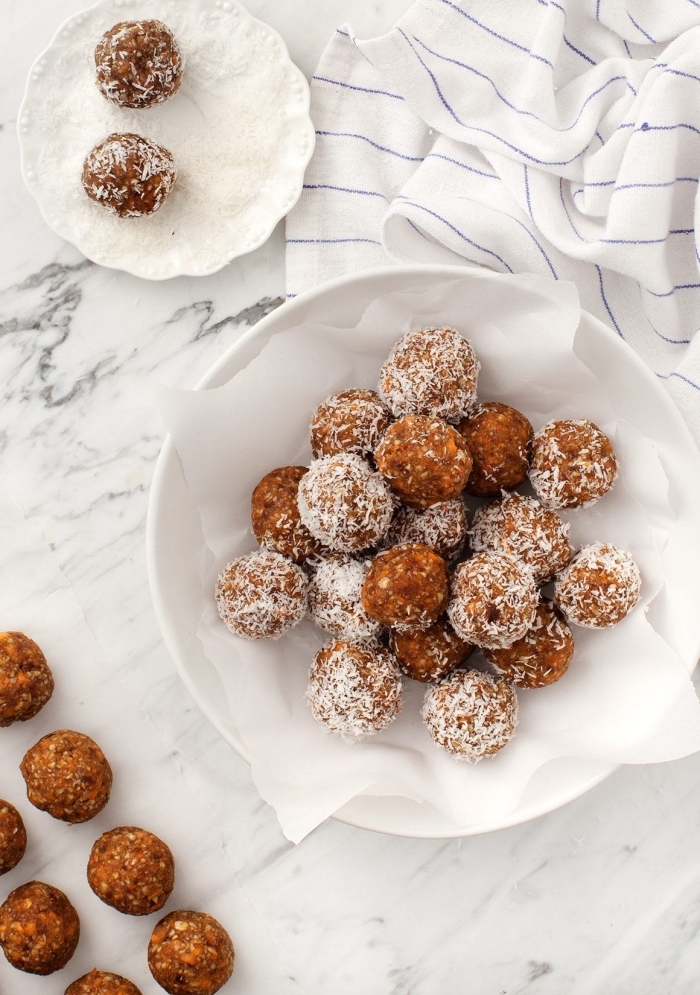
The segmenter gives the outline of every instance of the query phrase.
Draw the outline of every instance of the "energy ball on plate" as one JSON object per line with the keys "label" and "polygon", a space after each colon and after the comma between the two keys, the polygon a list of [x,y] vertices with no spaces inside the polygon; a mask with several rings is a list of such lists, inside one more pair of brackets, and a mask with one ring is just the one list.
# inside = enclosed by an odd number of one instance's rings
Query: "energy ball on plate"
{"label": "energy ball on plate", "polygon": [[373,452],[390,423],[391,417],[389,410],[375,391],[353,388],[330,397],[317,408],[312,419],[310,432],[312,449],[315,459],[343,452],[351,452],[365,455]]}
{"label": "energy ball on plate", "polygon": [[419,414],[456,421],[467,415],[475,400],[479,365],[470,342],[456,331],[449,328],[426,328],[407,333],[395,345],[380,371],[379,391],[394,415]]}
{"label": "energy ball on plate", "polygon": [[543,598],[537,608],[535,623],[525,636],[508,648],[484,650],[484,655],[501,677],[518,688],[541,688],[553,683],[561,678],[570,665],[574,651],[574,641],[571,631],[553,603]]}
{"label": "energy ball on plate", "polygon": [[155,980],[170,995],[214,995],[231,977],[234,965],[234,949],[229,935],[216,919],[205,913],[190,911],[173,911],[158,922],[150,939],[148,950],[148,966]]}
{"label": "energy ball on plate", "polygon": [[616,624],[629,613],[639,600],[641,588],[641,576],[638,566],[628,552],[608,543],[597,542],[583,547],[557,578],[554,587],[554,600],[569,622],[588,628],[603,628]]}
{"label": "energy ball on plate", "polygon": [[170,30],[158,19],[117,23],[103,35],[95,50],[96,84],[105,97],[122,107],[137,109],[153,106],[164,101],[176,93],[180,86],[182,77],[182,58],[176,42]]}
{"label": "energy ball on plate", "polygon": [[109,972],[100,971],[95,969],[74,981],[65,991],[65,995],[142,995],[141,991],[131,982],[120,975]]}
{"label": "energy ball on plate", "polygon": [[546,507],[555,509],[581,507],[599,500],[612,486],[618,474],[618,464],[610,441],[596,425],[586,420],[565,420],[548,422],[533,438],[532,459],[529,474],[532,485],[538,497]]}
{"label": "energy ball on plate", "polygon": [[459,497],[471,472],[472,459],[464,440],[456,429],[442,420],[422,415],[408,415],[398,419],[387,430],[375,452],[377,468],[401,500],[410,506],[425,508],[436,503]]}
{"label": "energy ball on plate", "polygon": [[379,732],[391,723],[400,712],[403,700],[403,685],[400,672],[392,654],[381,646],[359,645],[343,640],[336,640],[326,645],[317,653],[310,669],[306,697],[314,718],[328,730],[339,734],[347,740],[356,741]]}
{"label": "energy ball on plate", "polygon": [[228,563],[217,579],[215,594],[219,615],[231,632],[246,639],[278,639],[305,616],[307,609],[307,579],[302,569],[290,559],[274,551],[262,550],[247,554]]}
{"label": "energy ball on plate", "polygon": [[453,628],[465,640],[483,648],[501,648],[509,646],[524,636],[534,623],[538,596],[532,573],[525,563],[508,554],[499,552],[486,552],[477,554],[457,568],[453,577],[448,616]]}
{"label": "energy ball on plate", "polygon": [[15,721],[25,721],[34,717],[51,698],[54,688],[53,676],[42,651],[34,641],[20,632],[2,632],[0,636],[0,727],[8,726]]}
{"label": "energy ball on plate", "polygon": [[532,425],[522,413],[507,405],[497,402],[485,402],[475,406],[468,417],[462,420],[457,427],[467,444],[473,460],[473,467],[465,488],[467,493],[481,497],[497,496],[503,489],[512,490],[521,484],[527,477],[533,431]]}
{"label": "energy ball on plate", "polygon": [[372,561],[362,587],[362,603],[367,613],[383,624],[400,631],[417,628],[425,629],[432,625],[446,609],[449,592],[449,575],[447,563],[429,547],[420,543],[405,543],[380,552]]}
{"label": "energy ball on plate", "polygon": [[314,567],[309,583],[309,613],[313,622],[331,634],[355,642],[377,639],[381,630],[381,624],[366,613],[361,600],[362,587],[369,567],[369,561],[354,559],[340,553],[320,560]]}
{"label": "energy ball on plate", "polygon": [[394,499],[388,486],[380,474],[374,472],[360,455],[341,453],[314,461],[300,483],[298,497],[301,520],[311,533],[333,552],[358,552],[376,544],[388,530],[394,511]]}
{"label": "energy ball on plate", "polygon": [[64,893],[56,888],[38,881],[32,881],[13,890],[0,908],[0,944],[7,959],[13,967],[24,972],[39,975],[48,975],[63,968],[73,956],[79,940],[80,926],[78,914]]}
{"label": "energy ball on plate", "polygon": [[173,187],[176,177],[173,157],[169,151],[150,140],[134,133],[113,133],[89,152],[84,161],[82,173],[82,184],[89,198],[109,212],[122,218],[135,218],[153,214],[163,206]]}
{"label": "energy ball on plate", "polygon": [[495,754],[505,746],[513,735],[517,722],[518,708],[516,694],[506,681],[477,671],[457,670],[429,689],[426,694],[421,714],[433,742],[459,760],[477,762],[483,757]]}
{"label": "energy ball on plate", "polygon": [[88,883],[93,892],[106,904],[125,914],[138,916],[150,914],[161,909],[169,897],[174,887],[174,863],[173,856],[168,846],[154,834],[134,826],[121,826],[105,833],[94,843],[88,863],[87,874]]}
{"label": "energy ball on plate", "polygon": [[266,474],[254,489],[251,502],[251,517],[253,532],[260,545],[289,557],[299,563],[320,553],[323,547],[301,522],[298,506],[298,489],[300,480],[307,472],[307,468],[300,466],[288,466],[275,469]]}
{"label": "energy ball on plate", "polygon": [[70,730],[59,730],[41,738],[25,755],[20,765],[20,769],[26,783],[28,799],[34,806],[55,818],[70,824],[83,823],[95,817],[106,805],[109,800],[112,783],[112,770],[100,747],[89,736]]}
{"label": "energy ball on plate", "polygon": [[25,854],[27,842],[27,834],[21,815],[11,803],[0,799],[0,875],[7,873],[17,865]]}
{"label": "energy ball on plate", "polygon": [[426,630],[414,630],[403,632],[391,630],[390,645],[404,674],[413,679],[425,683],[439,680],[462,664],[473,653],[474,647],[460,638],[445,619],[440,619]]}
{"label": "energy ball on plate", "polygon": [[383,542],[384,546],[389,546],[407,542],[415,542],[422,543],[430,547],[441,556],[448,557],[457,551],[466,538],[468,525],[466,509],[461,497],[436,503],[423,510],[408,508],[399,509]]}

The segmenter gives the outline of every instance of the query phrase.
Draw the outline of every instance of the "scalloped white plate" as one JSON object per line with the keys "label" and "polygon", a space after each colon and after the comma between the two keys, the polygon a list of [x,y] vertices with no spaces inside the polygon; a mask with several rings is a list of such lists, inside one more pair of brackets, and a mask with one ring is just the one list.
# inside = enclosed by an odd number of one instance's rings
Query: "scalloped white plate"
{"label": "scalloped white plate", "polygon": [[[305,170],[314,149],[315,133],[309,114],[309,87],[301,71],[292,63],[282,38],[233,0],[101,0],[96,5],[68,19],[31,68],[18,120],[22,174],[48,225],[94,262],[157,281],[179,275],[207,275],[264,243],[279,220],[289,212],[301,193]],[[160,105],[142,110],[124,110],[103,97],[95,85],[94,49],[102,34],[118,21],[159,18],[173,31],[185,60],[183,82],[177,94]],[[174,155],[178,179],[165,205],[152,216],[120,220],[87,198],[80,181],[84,156],[111,132],[137,132],[167,147]]]}

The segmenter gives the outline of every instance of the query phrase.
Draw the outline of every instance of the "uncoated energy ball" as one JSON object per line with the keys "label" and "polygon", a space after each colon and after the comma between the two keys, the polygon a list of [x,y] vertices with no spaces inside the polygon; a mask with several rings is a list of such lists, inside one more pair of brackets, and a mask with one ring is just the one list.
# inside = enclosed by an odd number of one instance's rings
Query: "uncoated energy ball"
{"label": "uncoated energy ball", "polygon": [[473,653],[474,647],[463,640],[455,633],[447,620],[442,618],[425,630],[415,629],[403,632],[392,630],[390,638],[390,645],[404,674],[414,680],[425,683],[439,680],[462,664]]}
{"label": "uncoated energy ball", "polygon": [[473,467],[465,488],[467,493],[481,497],[496,496],[503,490],[513,490],[527,478],[533,429],[528,419],[520,411],[499,402],[485,402],[475,406],[467,418],[463,419],[457,427],[467,443],[473,460]]}
{"label": "uncoated energy ball", "polygon": [[213,995],[230,979],[234,965],[234,949],[229,935],[216,919],[206,913],[190,911],[176,911],[170,913],[158,922],[152,934],[148,949],[148,966],[155,980],[170,995]]}
{"label": "uncoated energy ball", "polygon": [[20,814],[12,804],[0,798],[0,875],[7,873],[15,867],[26,853],[27,837],[25,826]]}
{"label": "uncoated energy ball", "polygon": [[251,502],[251,519],[254,534],[261,546],[289,557],[299,564],[323,550],[322,543],[315,539],[301,521],[298,506],[298,493],[299,483],[308,470],[304,466],[286,466],[272,470],[262,478],[253,491]]}
{"label": "uncoated energy ball", "polygon": [[550,601],[544,599],[538,604],[534,626],[522,637],[509,647],[501,649],[484,649],[484,655],[500,676],[514,686],[522,688],[538,688],[548,686],[561,678],[568,669],[574,654],[574,640],[570,629],[556,608]]}
{"label": "uncoated energy ball", "polygon": [[100,747],[89,736],[69,730],[59,730],[43,737],[26,753],[19,767],[26,783],[28,800],[36,807],[57,819],[72,824],[85,822],[96,816],[108,803],[112,784],[112,770]]}
{"label": "uncoated energy ball", "polygon": [[54,688],[53,676],[42,651],[34,641],[21,632],[1,632],[0,637],[0,727],[7,726],[16,721],[25,721],[34,717],[51,698]]}
{"label": "uncoated energy ball", "polygon": [[357,388],[352,388],[331,396],[317,408],[312,419],[310,432],[312,449],[315,459],[343,452],[353,452],[363,456],[373,451],[391,422],[391,416],[389,410],[375,391]]}
{"label": "uncoated energy ball", "polygon": [[87,974],[75,980],[65,991],[65,995],[142,995],[141,991],[131,982],[122,976],[109,972],[100,971],[94,969]]}
{"label": "uncoated energy ball", "polygon": [[154,834],[134,826],[122,826],[105,833],[93,845],[88,863],[87,874],[88,883],[95,894],[106,904],[125,914],[139,916],[157,911],[164,906],[174,887],[174,863],[173,856],[168,846]]}
{"label": "uncoated energy ball", "polygon": [[472,460],[466,444],[456,429],[442,420],[421,415],[409,415],[400,418],[390,426],[375,452],[376,463],[380,472],[401,500],[408,505],[421,508],[459,497],[471,472]]}
{"label": "uncoated energy ball", "polygon": [[90,199],[120,218],[135,218],[153,214],[161,208],[172,190],[176,177],[173,157],[168,150],[148,139],[133,133],[113,133],[89,152],[84,161],[82,173],[83,188]]}
{"label": "uncoated energy ball", "polygon": [[449,577],[447,563],[426,545],[415,543],[405,543],[381,552],[374,558],[367,573],[362,590],[362,603],[367,613],[383,624],[400,631],[411,629],[425,629],[432,625],[444,611],[447,605],[449,588]]}
{"label": "uncoated energy ball", "polygon": [[95,50],[96,84],[105,97],[122,107],[138,109],[161,103],[176,93],[180,86],[182,75],[182,58],[176,42],[170,30],[159,20],[143,20],[117,23],[103,35]]}
{"label": "uncoated energy ball", "polygon": [[12,966],[27,973],[47,976],[63,968],[73,956],[79,940],[80,924],[77,913],[64,893],[58,889],[39,881],[32,881],[13,890],[0,908],[0,946]]}

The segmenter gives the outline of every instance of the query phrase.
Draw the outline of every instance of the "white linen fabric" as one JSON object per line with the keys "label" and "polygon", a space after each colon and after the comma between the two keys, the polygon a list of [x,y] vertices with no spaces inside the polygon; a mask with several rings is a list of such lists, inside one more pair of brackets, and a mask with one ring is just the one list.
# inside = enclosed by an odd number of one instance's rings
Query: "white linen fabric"
{"label": "white linen fabric", "polygon": [[317,148],[309,168],[302,197],[286,223],[288,297],[335,276],[391,262],[471,262],[505,273],[533,272],[575,282],[583,307],[605,322],[643,357],[665,384],[700,442],[700,259],[696,221],[700,172],[700,0],[419,0],[388,34],[372,40],[358,40],[349,27],[337,29],[312,80],[312,114],[317,132]]}

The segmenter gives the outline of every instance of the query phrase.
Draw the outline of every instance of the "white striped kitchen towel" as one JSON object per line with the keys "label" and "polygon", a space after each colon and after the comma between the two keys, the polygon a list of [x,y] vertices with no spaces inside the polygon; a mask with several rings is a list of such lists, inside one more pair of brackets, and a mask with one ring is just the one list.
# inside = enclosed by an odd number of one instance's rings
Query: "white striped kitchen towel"
{"label": "white striped kitchen towel", "polygon": [[576,282],[583,305],[625,339],[664,381],[700,442],[700,225],[696,224],[700,167],[700,0],[419,0],[386,36],[359,41],[348,26],[336,31],[312,81],[312,113],[317,131],[317,147],[306,177],[303,195],[287,221],[287,277],[289,297],[339,274],[393,262],[475,262],[501,272],[536,272]]}

